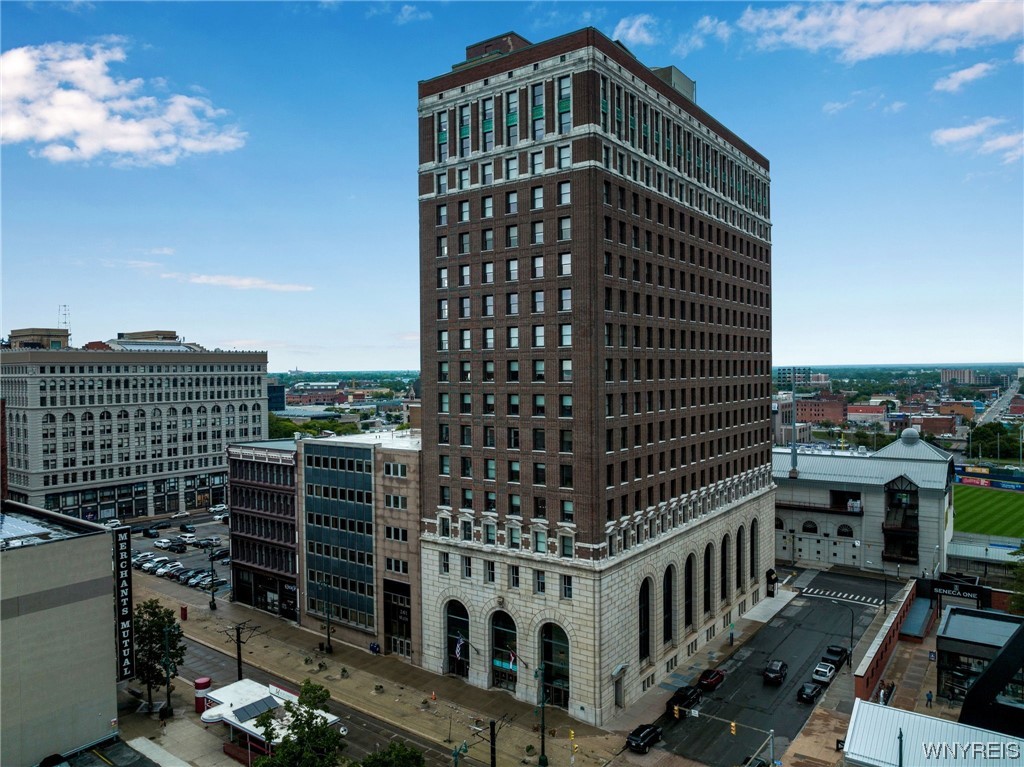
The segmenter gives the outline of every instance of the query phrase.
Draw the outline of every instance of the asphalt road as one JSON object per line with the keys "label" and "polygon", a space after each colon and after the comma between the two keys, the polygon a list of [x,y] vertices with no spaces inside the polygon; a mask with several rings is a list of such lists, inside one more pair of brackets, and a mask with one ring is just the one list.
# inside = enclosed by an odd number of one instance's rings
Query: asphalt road
{"label": "asphalt road", "polygon": [[[774,730],[776,758],[799,732],[813,710],[813,706],[796,701],[797,688],[807,682],[825,647],[831,644],[848,645],[852,610],[854,615],[854,639],[860,639],[878,607],[850,602],[832,603],[831,598],[800,598],[786,607],[728,660],[718,667],[727,670],[726,680],[716,691],[706,694],[697,716],[677,722],[663,716],[665,747],[677,754],[713,767],[734,767],[757,753],[767,760],[769,732]],[[788,662],[789,674],[782,686],[765,685],[761,674],[768,661],[776,658]],[[856,584],[870,586],[870,581],[849,578]],[[730,733],[731,722],[736,722],[736,736]]]}
{"label": "asphalt road", "polygon": [[[392,724],[363,714],[331,699],[328,707],[331,713],[338,715],[348,730],[344,755],[350,759],[361,762],[367,755],[387,746],[390,741],[397,739],[423,752],[427,764],[433,767],[450,767],[452,760],[450,752]],[[186,637],[187,652],[184,663],[178,667],[179,676],[191,680],[204,676],[218,680],[218,685],[237,681],[237,662],[234,652],[234,642],[225,637],[225,649],[230,654],[219,652]],[[243,674],[245,678],[267,684],[273,684],[288,689],[295,689],[294,683],[275,677],[249,665],[244,662],[245,650],[243,646]],[[459,762],[479,767],[481,762],[463,756]]]}

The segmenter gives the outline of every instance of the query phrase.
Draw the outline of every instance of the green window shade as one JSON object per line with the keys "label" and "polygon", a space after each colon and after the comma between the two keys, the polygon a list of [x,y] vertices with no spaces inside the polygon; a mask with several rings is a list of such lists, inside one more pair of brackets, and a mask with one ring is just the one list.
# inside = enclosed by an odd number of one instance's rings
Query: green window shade
{"label": "green window shade", "polygon": [[531,115],[532,119],[542,119],[544,116],[544,106],[538,106],[537,107],[533,107]]}
{"label": "green window shade", "polygon": [[493,123],[493,119],[487,119],[483,121],[482,126],[484,132],[488,132],[493,131],[494,127]]}
{"label": "green window shade", "polygon": [[606,99],[602,99],[600,108],[602,113],[607,113],[608,109],[608,103]]}
{"label": "green window shade", "polygon": [[629,119],[629,127],[634,128],[636,127],[636,121],[635,117],[631,116]]}
{"label": "green window shade", "polygon": [[518,125],[518,112],[511,112],[506,115],[506,125],[509,126]]}
{"label": "green window shade", "polygon": [[470,126],[464,125],[459,127],[459,134],[460,138],[468,137],[470,134]]}
{"label": "green window shade", "polygon": [[559,100],[557,107],[559,113],[570,112],[570,99],[567,98]]}
{"label": "green window shade", "polygon": [[618,107],[616,110],[616,119],[620,121],[621,121],[623,116],[622,114],[622,110]]}
{"label": "green window shade", "polygon": [[643,125],[642,128],[642,135],[647,136],[649,135],[649,128],[647,125]]}

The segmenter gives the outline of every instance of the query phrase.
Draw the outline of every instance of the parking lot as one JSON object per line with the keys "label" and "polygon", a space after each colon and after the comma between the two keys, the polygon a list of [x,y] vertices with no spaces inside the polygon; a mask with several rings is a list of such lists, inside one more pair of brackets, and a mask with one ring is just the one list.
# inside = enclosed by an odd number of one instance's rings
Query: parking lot
{"label": "parking lot", "polygon": [[[158,538],[145,537],[142,531],[148,523],[138,523],[133,526],[133,564],[137,577],[144,578],[163,577],[181,583],[183,588],[189,585],[217,595],[226,595],[231,591],[230,574],[230,546],[228,525],[204,513],[187,517],[159,521]],[[180,563],[182,567],[175,572],[158,575],[160,568],[147,564],[162,557],[169,558],[161,564]],[[141,555],[142,561],[134,561],[134,555]],[[206,582],[199,582],[205,576]]]}

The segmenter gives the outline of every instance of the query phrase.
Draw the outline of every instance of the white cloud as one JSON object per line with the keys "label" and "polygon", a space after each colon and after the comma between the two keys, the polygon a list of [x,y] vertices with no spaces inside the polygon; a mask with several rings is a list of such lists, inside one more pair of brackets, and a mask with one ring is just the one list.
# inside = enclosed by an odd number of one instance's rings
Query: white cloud
{"label": "white cloud", "polygon": [[895,114],[901,112],[906,106],[906,102],[899,101],[895,101],[888,105],[883,108],[883,113],[891,114]]}
{"label": "white cloud", "polygon": [[834,115],[846,109],[852,105],[854,101],[841,102],[827,102],[823,105],[822,110],[826,115]]}
{"label": "white cloud", "polygon": [[971,124],[955,128],[940,129],[933,132],[931,136],[933,144],[937,146],[949,146],[954,149],[972,151],[980,155],[999,154],[1004,164],[1014,163],[1024,158],[1024,132],[1006,133],[996,134],[992,129],[1006,121],[1000,118],[984,117]]}
{"label": "white cloud", "polygon": [[1017,63],[1024,64],[1024,45],[1020,45],[1016,50],[1014,56],[1014,62]]}
{"label": "white cloud", "polygon": [[694,51],[702,49],[705,45],[705,40],[710,37],[714,38],[723,43],[728,42],[733,30],[727,23],[710,16],[704,16],[696,23],[691,31],[681,37],[673,49],[673,54],[684,57]]}
{"label": "white cloud", "polygon": [[1006,121],[998,118],[984,117],[969,125],[953,128],[938,129],[932,132],[931,137],[933,144],[940,146],[958,144],[976,139],[983,135],[991,128]]}
{"label": "white cloud", "polygon": [[313,287],[305,285],[282,283],[274,283],[261,278],[227,275],[213,275],[174,273],[164,273],[160,275],[162,279],[171,279],[190,284],[224,287],[237,290],[261,290],[275,292],[307,292],[312,291]]}
{"label": "white cloud", "polygon": [[988,63],[980,63],[951,73],[935,82],[933,89],[937,91],[955,93],[959,92],[964,85],[987,76],[995,71],[995,66]]}
{"label": "white cloud", "polygon": [[736,23],[740,28],[756,36],[757,47],[764,49],[794,48],[812,51],[837,50],[842,61],[855,62],[879,56],[921,52],[951,52],[1019,38],[1024,30],[1024,17],[1017,2],[990,2],[986,0],[972,0],[968,2],[879,3],[869,2],[792,4],[777,8],[757,9],[747,8]]}
{"label": "white cloud", "polygon": [[227,112],[217,108],[206,98],[176,94],[160,99],[144,93],[145,83],[141,78],[121,79],[110,73],[111,65],[127,60],[123,39],[109,38],[93,45],[58,43],[12,49],[0,55],[0,109],[3,113],[2,143],[31,143],[33,154],[58,162],[108,160],[115,165],[171,165],[188,155],[231,151],[244,146],[246,135],[236,126],[219,124]]}
{"label": "white cloud", "polygon": [[175,249],[171,247],[154,247],[156,248],[151,248],[144,251],[145,255],[160,256],[169,256],[174,255]]}
{"label": "white cloud", "polygon": [[432,14],[428,11],[419,11],[416,6],[410,5],[403,5],[395,18],[395,23],[399,25],[403,25],[411,22],[428,20],[432,18]]}
{"label": "white cloud", "polygon": [[657,41],[657,37],[651,28],[657,25],[656,19],[648,14],[640,14],[640,15],[625,17],[618,22],[612,34],[612,38],[620,41],[629,46],[644,45],[654,45]]}
{"label": "white cloud", "polygon": [[985,140],[978,150],[979,154],[986,154],[1001,153],[1004,165],[1021,160],[1024,155],[1024,131],[1013,134],[1005,134]]}

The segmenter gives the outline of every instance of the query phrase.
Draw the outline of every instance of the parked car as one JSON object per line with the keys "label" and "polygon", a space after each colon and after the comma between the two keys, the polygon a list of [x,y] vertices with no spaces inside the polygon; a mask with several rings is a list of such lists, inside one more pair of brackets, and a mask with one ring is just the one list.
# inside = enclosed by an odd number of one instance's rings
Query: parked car
{"label": "parked car", "polygon": [[767,665],[763,672],[763,678],[764,682],[770,684],[781,685],[785,680],[788,673],[788,664],[782,660],[772,659]]}
{"label": "parked car", "polygon": [[817,664],[812,674],[812,681],[824,685],[829,685],[836,675],[836,667],[829,663],[822,662]]}
{"label": "parked car", "polygon": [[195,533],[197,528],[193,525],[185,523],[179,524],[179,531],[185,533]]}
{"label": "parked car", "polygon": [[138,553],[133,556],[132,560],[133,564],[137,562],[140,563],[147,561],[157,555],[154,552],[150,551],[148,552],[144,552]]}
{"label": "parked car", "polygon": [[171,539],[162,538],[155,541],[153,545],[157,548],[162,549],[167,549],[172,543]]}
{"label": "parked car", "polygon": [[170,519],[187,518],[190,516],[190,512],[186,510],[181,510],[171,515]]}
{"label": "parked car", "polygon": [[845,647],[837,645],[829,645],[821,657],[821,661],[835,666],[838,671],[848,659],[849,653]]}
{"label": "parked car", "polygon": [[697,687],[706,692],[711,692],[717,689],[725,680],[725,672],[718,669],[707,669],[700,674],[697,683]]}
{"label": "parked car", "polygon": [[219,521],[226,524],[229,520],[230,516],[228,512],[221,512],[213,515],[212,519],[215,521]]}
{"label": "parked car", "polygon": [[198,538],[194,533],[184,533],[179,536],[178,537],[181,543],[186,544],[195,545]]}
{"label": "parked car", "polygon": [[122,522],[116,518],[111,518],[102,521],[99,523],[105,526],[113,528],[121,526]]}
{"label": "parked car", "polygon": [[[223,513],[228,511],[228,506],[225,504],[217,504],[210,507],[209,512],[213,514],[218,514]],[[213,518],[216,519],[216,517]]]}
{"label": "parked car", "polygon": [[224,558],[224,557],[228,556],[230,552],[228,548],[224,547],[214,549],[210,552],[209,557],[211,560]]}
{"label": "parked car", "polygon": [[180,583],[186,583],[189,579],[197,574],[199,570],[195,568],[186,568],[175,573],[175,579]]}
{"label": "parked car", "polygon": [[653,724],[643,724],[636,727],[627,737],[627,747],[632,751],[640,753],[648,753],[651,747],[657,743],[662,739],[662,729]]}
{"label": "parked car", "polygon": [[232,561],[231,557],[227,557],[221,560],[221,562],[222,566],[230,566],[232,562]]}
{"label": "parked car", "polygon": [[159,557],[155,557],[142,565],[142,570],[145,572],[153,572],[171,559],[166,556],[161,556]]}
{"label": "parked car", "polygon": [[184,543],[178,542],[174,542],[165,549],[169,552],[180,554],[183,554],[187,552],[187,547]]}
{"label": "parked car", "polygon": [[220,545],[220,541],[219,538],[206,537],[196,540],[192,545],[199,548],[209,549],[214,548]]}
{"label": "parked car", "polygon": [[142,530],[142,534],[145,538],[158,539],[161,535],[159,531],[155,528],[147,528]]}
{"label": "parked car", "polygon": [[228,580],[224,578],[219,577],[214,579],[207,584],[208,587],[216,589],[226,585],[228,585]]}
{"label": "parked car", "polygon": [[171,523],[165,520],[161,520],[151,525],[152,529],[168,529],[171,527]]}
{"label": "parked car", "polygon": [[[697,707],[702,702],[703,694],[701,690],[696,687],[690,686],[684,686],[678,688],[674,694],[670,697],[666,703],[666,713],[673,718],[675,714],[674,707],[679,706],[681,711],[687,712],[691,709]],[[681,714],[681,718],[685,714]]]}
{"label": "parked car", "polygon": [[154,570],[155,574],[159,577],[164,577],[170,572],[175,569],[180,569],[184,567],[181,562],[173,561],[172,562],[168,562],[162,565],[158,568]]}
{"label": "parked car", "polygon": [[798,690],[797,695],[797,700],[802,702],[815,703],[824,689],[818,684],[811,682],[803,684]]}
{"label": "parked car", "polygon": [[198,573],[191,578],[186,584],[191,587],[195,587],[199,582],[205,578],[211,577],[209,571],[203,570]]}

